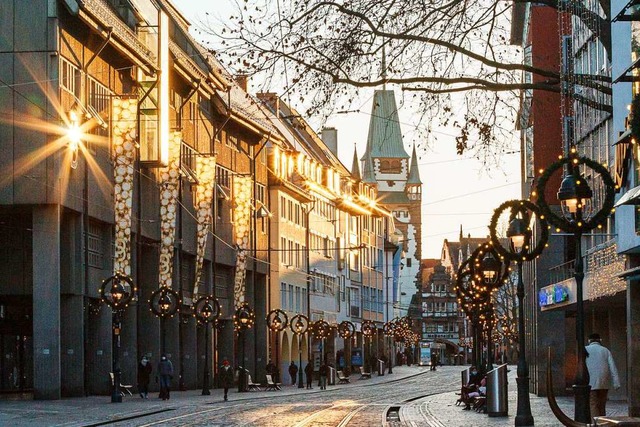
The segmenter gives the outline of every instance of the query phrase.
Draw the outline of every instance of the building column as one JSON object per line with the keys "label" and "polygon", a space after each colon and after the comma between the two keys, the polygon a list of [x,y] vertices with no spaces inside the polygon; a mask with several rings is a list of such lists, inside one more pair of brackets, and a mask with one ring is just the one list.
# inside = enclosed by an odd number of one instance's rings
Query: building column
{"label": "building column", "polygon": [[34,368],[34,399],[61,399],[60,322],[60,205],[47,205],[34,207],[33,214],[32,248],[33,254],[33,362]]}
{"label": "building column", "polygon": [[640,281],[636,278],[628,282],[626,308],[627,306],[627,343],[628,347],[627,374],[628,383],[627,387],[628,393],[628,406],[629,416],[640,417],[640,343],[637,338],[640,334]]}

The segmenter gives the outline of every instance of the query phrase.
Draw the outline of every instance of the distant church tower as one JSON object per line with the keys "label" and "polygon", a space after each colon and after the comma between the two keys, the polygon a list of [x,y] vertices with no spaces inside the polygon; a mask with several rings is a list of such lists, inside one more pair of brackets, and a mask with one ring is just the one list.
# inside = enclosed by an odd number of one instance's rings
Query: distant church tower
{"label": "distant church tower", "polygon": [[384,89],[375,91],[366,150],[361,158],[362,168],[362,181],[377,184],[379,199],[393,214],[396,226],[403,234],[404,239],[403,248],[405,257],[400,268],[398,284],[394,292],[394,302],[398,302],[394,315],[403,316],[407,314],[413,295],[420,291],[421,242],[421,197],[422,189],[415,146],[410,157],[405,151],[394,92]]}

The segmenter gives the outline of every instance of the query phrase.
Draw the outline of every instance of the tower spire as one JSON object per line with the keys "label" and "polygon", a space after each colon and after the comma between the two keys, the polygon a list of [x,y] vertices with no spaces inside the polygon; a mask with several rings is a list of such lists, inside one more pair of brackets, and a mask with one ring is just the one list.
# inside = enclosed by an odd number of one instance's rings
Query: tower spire
{"label": "tower spire", "polygon": [[358,158],[357,155],[357,148],[355,142],[354,144],[354,154],[352,164],[351,173],[353,178],[357,180],[361,180],[361,176]]}
{"label": "tower spire", "polygon": [[420,177],[419,169],[416,151],[416,147],[414,143],[412,154],[410,168],[409,176],[406,184],[411,184],[418,185],[422,184]]}

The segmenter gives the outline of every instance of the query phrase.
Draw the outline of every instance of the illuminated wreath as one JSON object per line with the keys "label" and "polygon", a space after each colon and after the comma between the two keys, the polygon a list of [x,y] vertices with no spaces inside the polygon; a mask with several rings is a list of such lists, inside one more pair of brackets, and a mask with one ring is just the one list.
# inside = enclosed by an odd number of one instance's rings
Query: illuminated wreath
{"label": "illuminated wreath", "polygon": [[500,269],[497,280],[486,290],[490,292],[493,289],[499,288],[501,286],[506,283],[510,273],[509,268],[509,263],[504,261],[504,257],[498,252],[492,242],[485,242],[475,249],[468,261],[468,267],[473,277],[476,277],[477,273],[476,269],[482,270],[481,266],[482,258],[485,253],[491,253],[496,260],[500,263]]}
{"label": "illuminated wreath", "polygon": [[[137,289],[136,288],[130,276],[118,272],[103,281],[99,290],[100,297],[102,301],[114,310],[119,310],[128,305],[128,304],[133,298]],[[114,299],[113,290],[117,285],[120,285],[120,291],[122,292],[122,296],[118,299]]]}
{"label": "illuminated wreath", "polygon": [[[615,184],[607,169],[597,162],[585,157],[564,157],[549,166],[540,177],[537,186],[538,199],[537,204],[543,215],[542,219],[546,219],[550,223],[556,227],[566,232],[573,233],[580,233],[592,230],[605,222],[612,210],[614,205],[615,191]],[[605,197],[601,208],[590,220],[584,220],[579,223],[572,223],[560,217],[551,210],[545,198],[545,188],[548,181],[553,173],[565,165],[571,165],[576,168],[583,164],[600,175],[605,186]],[[578,163],[573,163],[575,158]]]}
{"label": "illuminated wreath", "polygon": [[[204,324],[217,321],[221,314],[221,310],[219,301],[212,296],[208,295],[199,298],[194,305],[194,315],[199,322]],[[208,305],[210,315],[206,315],[205,311]]]}
{"label": "illuminated wreath", "polygon": [[366,336],[371,336],[375,333],[376,329],[375,325],[372,321],[368,320],[364,322],[363,323],[361,327],[361,332]]}
{"label": "illuminated wreath", "polygon": [[390,321],[383,324],[383,331],[384,335],[389,336],[394,334],[395,325],[393,321]]}
{"label": "illuminated wreath", "polygon": [[344,339],[348,339],[352,337],[355,333],[355,325],[351,322],[346,320],[341,322],[338,326],[338,332],[340,336]]}
{"label": "illuminated wreath", "polygon": [[150,309],[155,316],[160,317],[173,317],[177,312],[181,303],[179,295],[176,291],[168,287],[164,286],[157,289],[152,293],[149,301]]}
{"label": "illuminated wreath", "polygon": [[[549,236],[549,227],[546,221],[541,214],[539,207],[535,204],[527,200],[510,200],[503,203],[495,210],[490,222],[489,229],[491,239],[493,246],[502,257],[509,260],[518,262],[524,260],[529,261],[538,257],[543,251],[547,245],[547,241]],[[506,249],[501,243],[497,236],[496,227],[499,219],[501,215],[507,208],[511,208],[510,220],[516,217],[518,213],[523,213],[523,217],[528,228],[529,216],[527,210],[535,213],[540,223],[540,237],[534,249],[524,250],[520,253],[516,253]],[[530,241],[528,247],[531,248]]]}
{"label": "illuminated wreath", "polygon": [[[283,310],[279,309],[274,309],[269,312],[266,318],[267,326],[272,330],[280,332],[284,330],[288,325],[288,316]],[[282,319],[279,325],[276,325],[274,322],[277,317]]]}
{"label": "illuminated wreath", "polygon": [[[255,314],[251,308],[250,308],[249,304],[245,302],[237,309],[233,317],[234,327],[235,330],[244,330],[252,328],[255,322]],[[246,323],[241,322],[241,318],[244,311],[247,321]]]}

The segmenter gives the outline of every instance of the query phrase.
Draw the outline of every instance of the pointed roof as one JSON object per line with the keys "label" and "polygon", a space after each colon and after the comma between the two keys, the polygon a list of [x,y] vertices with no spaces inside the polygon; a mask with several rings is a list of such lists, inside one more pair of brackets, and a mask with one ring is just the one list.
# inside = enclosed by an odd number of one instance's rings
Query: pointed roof
{"label": "pointed roof", "polygon": [[[410,158],[406,152],[403,145],[402,135],[394,93],[392,90],[376,90],[374,94],[371,118],[370,121],[366,152],[371,158]],[[366,161],[365,156],[360,159]]]}
{"label": "pointed roof", "polygon": [[373,162],[370,155],[366,153],[363,157],[364,162],[363,166],[362,177],[362,181],[366,183],[377,184],[373,167]]}
{"label": "pointed roof", "polygon": [[354,153],[352,165],[351,172],[352,177],[357,180],[361,180],[361,177],[359,163],[357,155],[357,147],[354,146]]}
{"label": "pointed roof", "polygon": [[408,179],[406,184],[422,184],[420,177],[415,144],[413,148],[411,160],[410,171]]}

